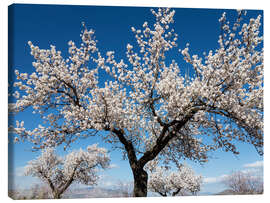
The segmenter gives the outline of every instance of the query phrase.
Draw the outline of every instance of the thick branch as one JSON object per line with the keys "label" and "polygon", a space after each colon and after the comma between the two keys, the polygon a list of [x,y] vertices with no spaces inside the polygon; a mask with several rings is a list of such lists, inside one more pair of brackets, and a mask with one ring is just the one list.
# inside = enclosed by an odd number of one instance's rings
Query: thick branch
{"label": "thick branch", "polygon": [[181,188],[179,188],[171,194],[173,195],[171,196],[176,196],[181,190]]}
{"label": "thick branch", "polygon": [[53,193],[54,191],[55,193],[55,187],[52,182],[50,178],[45,174],[44,173],[44,172],[40,170],[41,171],[38,171],[42,177],[44,177],[47,182],[48,182],[49,186]]}
{"label": "thick branch", "polygon": [[113,129],[112,132],[117,136],[119,140],[124,146],[127,153],[130,165],[132,169],[135,169],[137,163],[137,159],[135,150],[133,145],[132,142],[129,141],[125,138],[124,133],[122,130]]}
{"label": "thick branch", "polygon": [[[139,159],[138,163],[140,167],[142,167],[148,162],[154,159],[159,153],[161,151],[164,149],[171,139],[175,137],[177,132],[189,121],[198,110],[199,109],[192,109],[188,115],[187,115],[180,121],[175,122],[175,126],[174,126],[172,131],[170,133],[169,131],[169,127],[168,125],[164,126],[162,131],[159,137],[156,142],[155,146],[150,150],[146,151],[143,156]],[[166,135],[167,133],[167,137]]]}
{"label": "thick branch", "polygon": [[74,176],[77,168],[80,164],[79,162],[74,169],[69,179],[65,184],[59,191],[58,194],[59,192],[59,196],[60,195],[65,192],[67,188],[71,185],[74,180]]}
{"label": "thick branch", "polygon": [[165,191],[165,193],[159,192],[158,192],[161,196],[166,197],[167,195]]}

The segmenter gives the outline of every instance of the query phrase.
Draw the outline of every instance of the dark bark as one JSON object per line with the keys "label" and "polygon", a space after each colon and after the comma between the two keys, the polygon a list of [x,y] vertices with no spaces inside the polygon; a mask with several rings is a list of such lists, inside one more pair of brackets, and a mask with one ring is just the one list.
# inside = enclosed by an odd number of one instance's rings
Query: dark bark
{"label": "dark bark", "polygon": [[[150,150],[145,152],[143,156],[138,160],[136,155],[136,151],[135,150],[132,142],[126,139],[124,135],[124,131],[123,130],[113,129],[112,132],[117,136],[119,140],[124,146],[127,153],[128,158],[130,166],[132,170],[134,179],[134,187],[133,196],[136,197],[146,197],[147,195],[147,188],[148,176],[147,172],[143,169],[146,163],[147,163],[155,158],[159,153],[169,142],[176,134],[175,132],[179,131],[193,116],[197,111],[198,110],[192,110],[185,118],[180,121],[175,121],[174,123],[168,124],[164,126],[162,131],[158,138],[155,146]],[[169,133],[169,127],[173,127],[173,131]]]}
{"label": "dark bark", "polygon": [[123,131],[115,129],[113,129],[112,132],[116,134],[118,137],[120,141],[124,146],[127,153],[128,158],[130,166],[132,170],[134,179],[134,183],[133,196],[136,197],[146,197],[147,195],[147,187],[148,175],[146,171],[144,171],[142,166],[138,165],[138,163],[136,153],[133,144],[125,138],[124,133]]}
{"label": "dark bark", "polygon": [[[170,124],[168,124],[165,126],[164,126],[162,131],[156,142],[155,146],[150,150],[145,152],[143,156],[139,159],[138,164],[142,167],[147,163],[155,158],[166,146],[176,135],[177,132],[194,116],[197,111],[197,109],[194,109],[185,117],[180,121],[174,121]],[[169,131],[169,127],[171,127],[174,129],[171,131]]]}
{"label": "dark bark", "polygon": [[166,191],[165,193],[159,192],[157,193],[159,194],[163,197],[167,197]]}
{"label": "dark bark", "polygon": [[61,199],[61,195],[58,191],[54,191],[53,194],[54,199]]}
{"label": "dark bark", "polygon": [[64,185],[62,186],[61,187],[57,192],[59,196],[58,200],[60,198],[61,198],[62,195],[72,183],[74,180],[74,176],[78,166],[79,166],[81,162],[77,163],[77,164],[73,170],[73,171],[70,177]]}
{"label": "dark bark", "polygon": [[146,197],[147,195],[147,189],[148,175],[146,171],[140,168],[136,168],[136,166],[134,170],[133,168],[134,183],[134,187],[133,194],[134,197]]}
{"label": "dark bark", "polygon": [[57,189],[54,185],[50,178],[46,176],[46,175],[41,172],[39,173],[43,174],[44,177],[47,181],[50,188],[52,192],[53,198],[56,199],[60,199],[61,197],[61,195]]}
{"label": "dark bark", "polygon": [[74,179],[73,180],[76,170],[80,163],[78,163],[78,165],[74,168],[73,172],[70,177],[68,181],[63,185],[59,186],[58,187],[54,185],[52,181],[48,177],[44,175],[44,176],[46,179],[52,192],[54,200],[55,199],[61,199],[62,194],[63,194],[72,183]]}
{"label": "dark bark", "polygon": [[176,196],[181,190],[182,189],[178,189],[172,193],[172,196]]}
{"label": "dark bark", "polygon": [[72,183],[73,182],[73,178],[74,177],[70,178],[67,182],[58,192],[59,193],[59,197],[60,199],[62,195]]}
{"label": "dark bark", "polygon": [[60,189],[54,187],[54,190],[52,191],[53,195],[53,198],[56,199],[61,199],[61,198],[63,194],[72,183],[73,182],[73,178],[70,178],[62,188]]}

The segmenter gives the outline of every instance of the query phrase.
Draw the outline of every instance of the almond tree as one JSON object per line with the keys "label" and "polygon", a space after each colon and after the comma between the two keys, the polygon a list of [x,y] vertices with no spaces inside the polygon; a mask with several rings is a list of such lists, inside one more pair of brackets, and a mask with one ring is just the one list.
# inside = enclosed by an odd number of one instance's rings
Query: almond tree
{"label": "almond tree", "polygon": [[[262,43],[263,39],[260,33],[260,15],[255,19],[251,18],[248,23],[241,23],[246,12],[238,11],[238,17],[233,24],[227,22],[225,12],[220,19],[221,33],[218,43],[219,47],[211,51],[202,58],[197,55],[190,56],[188,47],[184,48],[176,59],[170,62],[166,58],[167,52],[177,46],[176,42],[178,37],[173,28],[173,18],[176,11],[165,8],[161,8],[156,11],[151,10],[156,22],[152,26],[145,22],[142,29],[131,28],[138,43],[136,47],[127,43],[126,60],[115,61],[115,52],[109,51],[103,57],[97,46],[93,30],[88,30],[85,26],[81,36],[82,44],[78,48],[73,41],[69,42],[69,56],[66,60],[54,46],[46,50],[29,43],[34,60],[33,64],[35,71],[31,74],[15,71],[18,81],[14,83],[15,87],[20,88],[13,93],[17,99],[15,104],[9,105],[15,111],[22,111],[28,107],[32,107],[34,112],[40,114],[45,124],[31,130],[24,128],[23,121],[18,121],[13,130],[19,135],[16,140],[27,139],[35,144],[34,149],[59,145],[63,143],[69,144],[79,138],[100,135],[107,142],[112,143],[114,147],[119,148],[128,159],[134,178],[134,196],[147,196],[148,175],[144,168],[146,164],[156,158],[162,159],[166,165],[171,161],[176,162],[184,158],[203,163],[208,160],[208,152],[220,148],[239,154],[234,141],[246,142],[255,146],[259,154],[263,154],[263,54]],[[191,66],[190,72],[195,74],[184,76],[186,69],[178,66],[176,60],[182,56]],[[108,82],[103,83],[99,80],[100,72],[105,70],[108,74]]]}
{"label": "almond tree", "polygon": [[223,184],[233,191],[234,194],[262,194],[263,192],[263,177],[257,175],[252,173],[253,172],[249,172],[235,171],[237,172],[233,172],[224,178],[222,182],[223,182]]}
{"label": "almond tree", "polygon": [[200,188],[202,181],[202,177],[200,176],[195,175],[194,171],[189,167],[186,165],[179,165],[178,170],[170,172],[171,171],[167,168],[163,167],[156,167],[149,175],[148,186],[150,191],[155,192],[161,195],[162,196],[172,196],[185,195],[189,193],[193,194],[197,194],[200,190]]}
{"label": "almond tree", "polygon": [[71,184],[75,182],[84,184],[89,185],[95,185],[100,177],[97,175],[98,167],[105,169],[109,167],[109,162],[110,160],[107,154],[107,151],[103,148],[98,148],[97,145],[88,146],[87,151],[81,149],[78,151],[74,151],[70,153],[64,158],[57,156],[53,148],[47,148],[42,150],[42,154],[36,159],[29,162],[25,169],[25,175],[30,175],[36,177],[40,179],[44,182],[50,187],[53,197],[57,199],[61,198],[62,194],[66,191]]}

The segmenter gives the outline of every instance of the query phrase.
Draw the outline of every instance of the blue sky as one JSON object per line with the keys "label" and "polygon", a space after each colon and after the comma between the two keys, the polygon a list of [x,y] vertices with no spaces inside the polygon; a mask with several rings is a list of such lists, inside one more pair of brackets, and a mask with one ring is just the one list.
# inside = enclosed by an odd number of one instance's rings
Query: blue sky
{"label": "blue sky", "polygon": [[[78,44],[80,40],[79,36],[82,29],[81,23],[84,21],[87,27],[95,30],[95,35],[98,41],[98,46],[103,54],[107,51],[112,50],[116,51],[116,58],[124,58],[127,43],[135,44],[135,39],[131,31],[130,27],[140,28],[145,21],[151,23],[154,19],[150,12],[150,8],[136,7],[70,6],[26,5],[18,4],[9,7],[9,81],[12,81],[12,76],[15,69],[25,72],[31,72],[35,69],[31,66],[33,61],[27,42],[30,40],[41,48],[47,49],[51,44],[55,45],[57,49],[62,51],[63,55],[67,55],[68,41],[73,40]],[[202,52],[216,49],[217,45],[218,36],[220,32],[218,19],[225,10],[205,9],[183,9],[177,8],[175,16],[175,30],[179,35],[178,44],[180,48],[185,47],[186,43],[190,44],[191,55],[193,52],[202,56]],[[264,158],[258,155],[254,147],[247,144],[240,143],[238,145],[240,153],[237,157],[230,153],[226,153],[220,150],[212,154],[213,158],[203,166],[187,161],[197,173],[202,175],[207,178],[208,182],[203,187],[202,192],[220,192],[224,187],[219,183],[220,177],[233,171],[247,169],[246,164],[254,163],[258,161],[262,161]],[[35,158],[40,152],[34,153],[30,151],[32,145],[29,143],[21,143],[13,145],[11,143],[9,147],[12,159],[10,159],[10,175],[14,175],[15,186],[24,187],[28,183],[32,183],[34,179],[22,176],[22,167],[26,165],[27,161]],[[127,160],[122,160],[122,154],[118,151],[111,151],[111,157],[112,163],[115,167],[103,173],[103,178],[101,183],[108,186],[119,180],[128,181],[132,180],[132,174]],[[15,116],[15,120],[24,120],[26,128],[35,128],[40,122],[38,117],[32,115],[30,110]],[[105,144],[102,140],[98,138],[82,139],[73,144],[71,150],[81,148],[85,148],[90,144],[98,142],[100,146],[110,149],[111,145]],[[187,65],[183,61],[177,49],[169,54],[168,60],[173,58],[186,69]],[[262,11],[249,10],[247,14],[247,18],[255,17],[259,14],[263,15]],[[236,15],[236,11],[232,10],[226,10],[229,19],[233,19]],[[65,154],[60,146],[59,153]]]}

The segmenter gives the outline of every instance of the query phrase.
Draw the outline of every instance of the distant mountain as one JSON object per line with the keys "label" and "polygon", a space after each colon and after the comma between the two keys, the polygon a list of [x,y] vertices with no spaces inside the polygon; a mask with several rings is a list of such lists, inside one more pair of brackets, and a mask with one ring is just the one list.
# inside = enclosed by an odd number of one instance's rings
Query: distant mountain
{"label": "distant mountain", "polygon": [[216,195],[260,195],[264,193],[257,193],[255,192],[251,193],[253,192],[247,193],[237,193],[232,190],[228,189],[226,190],[225,190],[219,193],[215,194]]}
{"label": "distant mountain", "polygon": [[[114,198],[127,197],[127,194],[123,191],[119,189],[115,188],[116,189],[97,187],[74,187],[72,188],[71,188],[63,194],[62,198],[65,199],[71,199],[90,198]],[[233,191],[229,190],[224,190],[224,191],[217,193],[205,192],[201,192],[197,195],[199,196],[218,195],[234,195]],[[157,193],[149,192],[148,195],[150,197],[160,197]],[[22,191],[22,194],[28,195],[32,193],[30,189],[29,189]]]}
{"label": "distant mountain", "polygon": [[95,187],[97,188],[90,187],[86,187],[88,188],[84,188],[72,189],[71,191],[67,192],[63,195],[63,198],[71,199],[72,198],[109,198],[120,197],[124,197],[124,195],[122,191],[115,189],[110,189]]}
{"label": "distant mountain", "polygon": [[214,195],[213,193],[209,192],[201,192],[197,195],[199,196],[203,196]]}
{"label": "distant mountain", "polygon": [[215,194],[216,195],[235,195],[234,191],[229,189],[227,189],[223,191]]}

